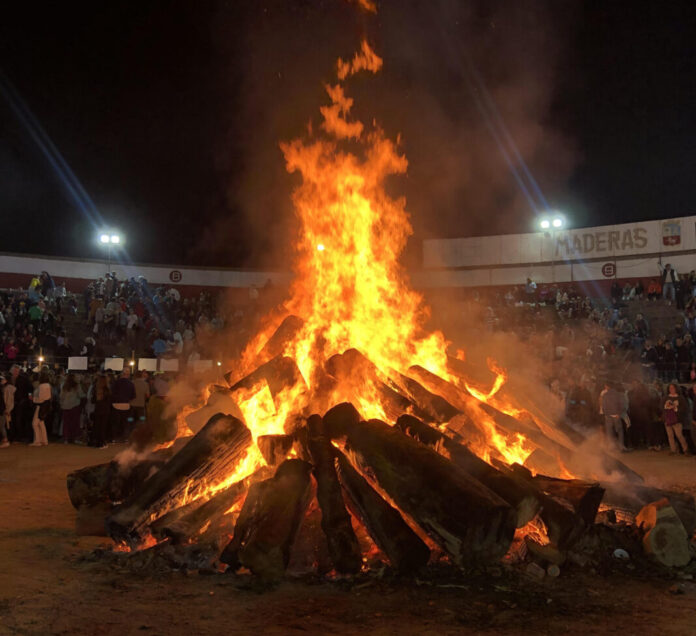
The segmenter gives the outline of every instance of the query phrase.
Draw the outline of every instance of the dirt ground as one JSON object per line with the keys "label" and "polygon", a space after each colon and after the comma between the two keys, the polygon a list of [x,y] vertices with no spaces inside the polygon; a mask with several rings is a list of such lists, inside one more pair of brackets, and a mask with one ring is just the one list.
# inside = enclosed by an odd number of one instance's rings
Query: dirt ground
{"label": "dirt ground", "polygon": [[[588,572],[567,565],[559,577],[538,582],[504,568],[452,579],[398,581],[363,576],[354,581],[288,581],[273,589],[260,590],[250,583],[250,577],[172,572],[160,575],[138,575],[116,569],[104,560],[84,558],[96,547],[111,543],[105,539],[77,537],[74,531],[75,513],[68,500],[65,479],[69,470],[109,460],[119,449],[114,447],[105,450],[53,444],[41,449],[18,445],[0,451],[0,634],[153,635],[332,633],[417,634],[553,634],[622,633],[627,634],[692,634],[696,628],[696,582],[644,573],[627,565],[623,571]],[[696,488],[696,459],[645,452],[626,455],[628,464],[663,485]]]}

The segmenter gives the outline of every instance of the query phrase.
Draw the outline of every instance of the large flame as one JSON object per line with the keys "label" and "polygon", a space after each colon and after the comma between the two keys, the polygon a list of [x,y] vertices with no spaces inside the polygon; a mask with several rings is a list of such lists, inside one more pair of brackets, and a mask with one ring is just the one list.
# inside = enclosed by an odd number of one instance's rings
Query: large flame
{"label": "large flame", "polygon": [[[409,164],[399,148],[399,139],[392,141],[374,121],[369,125],[352,117],[353,99],[347,94],[344,82],[360,72],[378,72],[383,61],[364,40],[358,52],[349,60],[338,59],[334,82],[325,85],[329,103],[321,107],[321,125],[309,127],[308,137],[280,143],[288,171],[301,179],[292,196],[301,231],[296,246],[295,277],[283,312],[275,315],[246,348],[241,364],[245,373],[258,361],[256,355],[285,315],[293,314],[303,319],[303,325],[282,353],[295,361],[304,380],[303,391],[272,396],[267,384],[236,392],[235,398],[255,441],[259,435],[284,432],[288,418],[303,411],[306,390],[313,391],[325,376],[325,363],[330,357],[353,348],[363,353],[382,373],[405,373],[415,364],[453,383],[485,403],[493,399],[505,381],[505,373],[489,362],[497,376],[493,387],[486,392],[461,383],[447,371],[447,342],[441,332],[425,330],[429,312],[421,296],[412,289],[398,259],[412,230],[403,198],[390,198],[385,189],[385,182],[390,176],[404,174]],[[340,382],[330,390],[329,402],[351,401],[366,419],[374,417],[393,422],[374,382],[354,378]],[[486,461],[494,458],[523,463],[531,451],[522,435],[508,436],[501,434],[488,416],[480,418],[486,440],[477,451]],[[251,452],[243,472],[252,470],[264,461],[259,452]],[[368,10],[372,3],[363,3]]]}

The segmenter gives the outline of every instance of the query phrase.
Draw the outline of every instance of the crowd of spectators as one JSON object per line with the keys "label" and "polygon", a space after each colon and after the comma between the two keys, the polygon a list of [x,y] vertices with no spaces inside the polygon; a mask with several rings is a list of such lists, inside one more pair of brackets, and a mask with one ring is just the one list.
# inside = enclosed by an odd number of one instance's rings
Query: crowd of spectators
{"label": "crowd of spectators", "polygon": [[83,295],[85,319],[92,335],[85,340],[85,355],[91,355],[94,347],[112,345],[129,352],[135,351],[149,357],[161,357],[167,355],[188,358],[195,354],[197,349],[197,334],[203,331],[217,331],[225,327],[225,320],[216,307],[216,298],[204,290],[195,298],[181,298],[180,292],[174,287],[162,287],[152,288],[143,276],[119,281],[113,273],[88,284]]}
{"label": "crowd of spectators", "polygon": [[696,455],[696,425],[694,421],[695,385],[675,382],[662,383],[658,380],[648,383],[636,378],[629,385],[611,380],[598,381],[589,375],[584,375],[578,380],[573,380],[564,385],[557,380],[552,381],[551,392],[563,403],[566,423],[585,435],[601,431],[608,446],[625,452],[638,449],[660,450],[668,446],[671,454]]}
{"label": "crowd of spectators", "polygon": [[137,371],[132,379],[130,367],[125,367],[122,373],[102,372],[77,373],[44,367],[38,372],[27,371],[14,364],[7,373],[0,376],[0,447],[7,447],[12,442],[24,442],[36,447],[48,445],[49,439],[104,448],[110,443],[129,441],[139,448],[145,448],[168,442],[176,437],[178,428],[176,417],[166,412],[169,388],[171,379],[164,375],[152,376],[144,371]]}
{"label": "crowd of spectators", "polygon": [[57,356],[73,356],[73,348],[64,327],[64,316],[76,313],[75,299],[67,295],[64,284],[57,286],[45,271],[40,276],[34,277],[28,289],[15,292],[0,291],[0,359],[4,362],[6,367],[16,362],[20,362],[38,357],[41,352]]}

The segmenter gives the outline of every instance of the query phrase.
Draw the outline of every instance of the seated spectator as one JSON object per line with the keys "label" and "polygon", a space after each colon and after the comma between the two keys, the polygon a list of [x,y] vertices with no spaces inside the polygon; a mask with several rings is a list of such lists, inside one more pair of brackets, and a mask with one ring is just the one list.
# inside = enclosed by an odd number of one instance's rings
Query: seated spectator
{"label": "seated spectator", "polygon": [[656,301],[657,299],[662,297],[662,287],[660,283],[657,279],[652,279],[649,284],[647,290],[647,297],[649,300]]}
{"label": "seated spectator", "polygon": [[649,326],[647,321],[644,317],[642,313],[637,313],[634,325],[635,331],[638,336],[643,339],[647,338],[649,334]]}

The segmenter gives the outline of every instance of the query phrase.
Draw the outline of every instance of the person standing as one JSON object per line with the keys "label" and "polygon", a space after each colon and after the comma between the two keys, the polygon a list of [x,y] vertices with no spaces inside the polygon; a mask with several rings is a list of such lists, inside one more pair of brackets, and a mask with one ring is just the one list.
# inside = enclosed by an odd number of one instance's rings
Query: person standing
{"label": "person standing", "polygon": [[676,289],[677,277],[676,273],[672,268],[670,264],[665,264],[664,268],[661,271],[661,280],[662,284],[663,298],[667,300],[670,305],[676,298]]}
{"label": "person standing", "polygon": [[28,441],[31,437],[29,430],[30,423],[32,419],[33,410],[32,397],[34,389],[30,380],[21,370],[18,365],[13,365],[10,370],[10,378],[9,382],[15,387],[14,398],[14,406],[12,410],[11,417],[12,424],[11,433],[12,441]]}
{"label": "person standing", "polygon": [[131,401],[132,415],[135,427],[140,426],[145,420],[145,415],[146,403],[150,395],[150,389],[149,384],[143,376],[143,371],[137,370],[133,384],[135,391],[135,398]]}
{"label": "person standing", "polygon": [[618,391],[612,383],[606,382],[605,389],[601,397],[601,409],[604,416],[606,440],[607,445],[614,445],[614,434],[617,439],[619,448],[623,453],[627,450],[624,440],[624,432],[622,416],[628,410],[628,401],[625,393]]}
{"label": "person standing", "polygon": [[14,403],[14,394],[15,388],[7,382],[7,378],[3,375],[0,375],[0,448],[10,447],[8,431],[10,425],[11,413]]}
{"label": "person standing", "polygon": [[664,423],[667,434],[670,447],[670,454],[677,454],[678,450],[675,437],[679,442],[685,455],[690,454],[687,444],[682,432],[682,420],[687,409],[686,401],[684,397],[680,395],[676,384],[672,383],[668,387],[668,393],[665,400],[663,408],[664,418]]}
{"label": "person standing", "polygon": [[131,414],[131,402],[136,396],[134,385],[130,378],[130,367],[125,367],[120,376],[113,384],[111,391],[113,426],[113,433],[114,439],[120,439],[127,440],[133,428],[133,420]]}
{"label": "person standing", "polygon": [[39,377],[39,383],[33,393],[34,413],[32,423],[34,434],[34,439],[30,446],[47,446],[48,442],[45,423],[50,413],[52,397],[52,391],[48,375],[45,371],[42,371]]}
{"label": "person standing", "polygon": [[75,378],[74,373],[68,373],[60,392],[60,407],[62,412],[63,436],[65,443],[74,443],[80,434],[80,423],[82,391]]}
{"label": "person standing", "polygon": [[111,412],[111,396],[107,379],[104,375],[99,375],[96,380],[92,388],[92,399],[94,407],[93,416],[93,443],[98,448],[107,448],[107,437]]}

